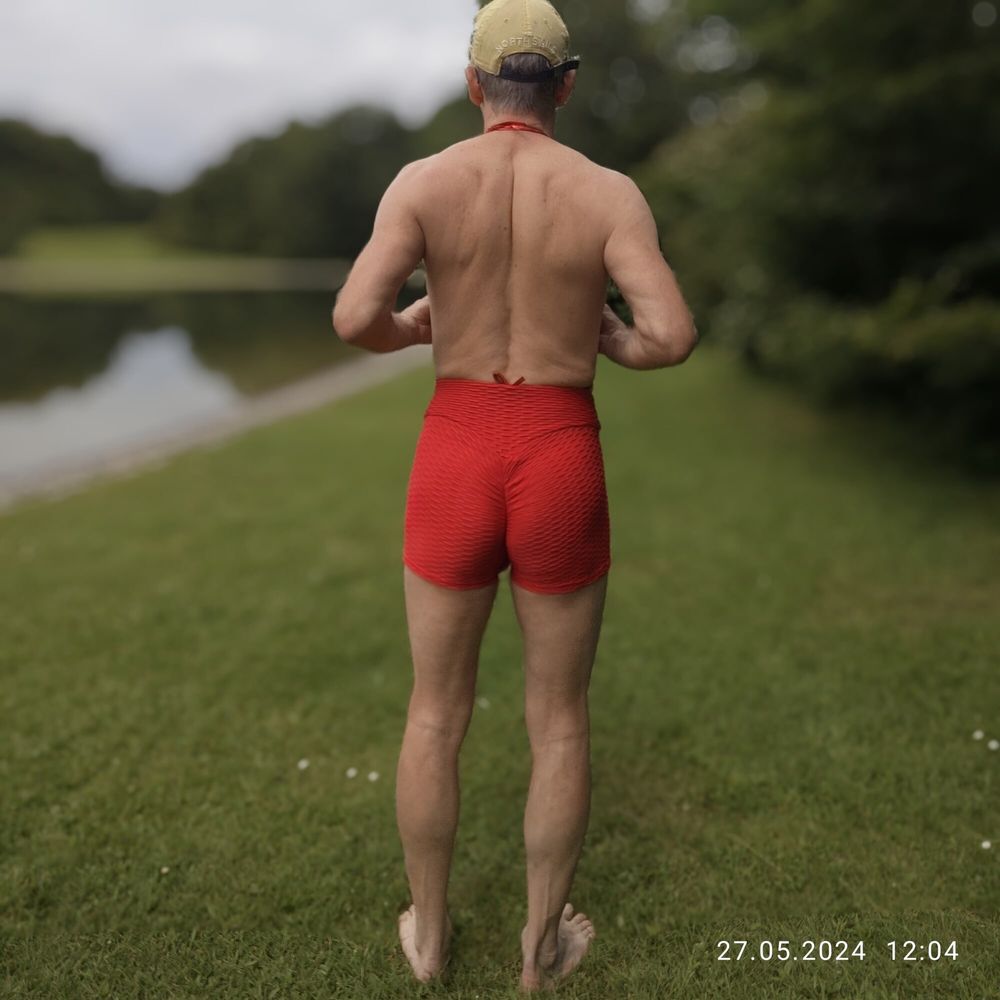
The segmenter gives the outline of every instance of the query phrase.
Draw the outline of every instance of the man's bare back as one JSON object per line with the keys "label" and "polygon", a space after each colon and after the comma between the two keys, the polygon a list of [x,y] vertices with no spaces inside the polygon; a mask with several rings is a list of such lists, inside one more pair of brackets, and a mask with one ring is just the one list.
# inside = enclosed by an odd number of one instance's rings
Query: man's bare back
{"label": "man's bare back", "polygon": [[[640,190],[628,176],[598,165],[546,134],[502,131],[482,134],[404,167],[382,197],[371,240],[358,257],[337,302],[333,321],[342,339],[381,353],[420,343],[432,343],[437,376],[488,381],[496,370],[533,384],[592,386],[599,352],[626,368],[664,368],[685,361],[698,341],[693,322],[673,273],[661,253],[655,220]],[[401,286],[422,259],[427,269],[428,295],[402,314],[391,311]],[[609,277],[617,284],[633,313],[634,326],[624,325],[605,303]]]}
{"label": "man's bare back", "polygon": [[533,384],[588,386],[593,383],[598,351],[598,337],[607,287],[603,253],[613,224],[608,206],[615,179],[612,173],[551,138],[531,132],[500,131],[464,141],[410,167],[416,210],[426,241],[425,259],[436,372],[441,377],[488,379],[494,370]]}

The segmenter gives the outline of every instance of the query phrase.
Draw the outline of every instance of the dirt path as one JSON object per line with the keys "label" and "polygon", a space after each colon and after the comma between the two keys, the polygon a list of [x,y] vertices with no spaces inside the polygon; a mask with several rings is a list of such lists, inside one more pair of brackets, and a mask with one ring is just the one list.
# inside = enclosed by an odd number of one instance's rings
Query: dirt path
{"label": "dirt path", "polygon": [[78,491],[97,478],[126,476],[142,469],[161,464],[173,455],[195,447],[216,444],[254,427],[315,408],[333,400],[359,392],[409,370],[432,363],[432,349],[428,344],[388,354],[368,354],[248,401],[231,413],[139,445],[134,445],[70,464],[63,462],[0,482],[0,511],[6,511],[27,498],[58,498]]}

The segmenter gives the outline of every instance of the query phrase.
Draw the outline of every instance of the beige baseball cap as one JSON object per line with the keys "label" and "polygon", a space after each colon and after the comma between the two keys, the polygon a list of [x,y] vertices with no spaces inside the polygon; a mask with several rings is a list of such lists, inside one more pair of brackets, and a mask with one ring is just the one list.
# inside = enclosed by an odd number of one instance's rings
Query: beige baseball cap
{"label": "beige baseball cap", "polygon": [[[578,67],[581,59],[577,56],[570,56],[568,31],[560,15],[548,0],[490,0],[476,15],[469,54],[472,64],[483,71],[502,78],[525,82],[537,82],[553,77],[557,73]],[[506,56],[518,53],[534,53],[545,57],[551,65],[549,70],[533,74],[517,74],[503,69],[503,62]]]}

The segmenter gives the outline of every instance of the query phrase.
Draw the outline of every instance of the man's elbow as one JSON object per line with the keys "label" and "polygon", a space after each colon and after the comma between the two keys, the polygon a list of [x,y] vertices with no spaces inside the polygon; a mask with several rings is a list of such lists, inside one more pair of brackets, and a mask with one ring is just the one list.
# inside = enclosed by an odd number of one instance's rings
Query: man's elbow
{"label": "man's elbow", "polygon": [[693,352],[699,341],[699,337],[693,317],[689,313],[686,322],[675,333],[672,339],[672,345],[673,359],[670,365],[678,365],[684,362]]}
{"label": "man's elbow", "polygon": [[681,364],[690,356],[698,342],[698,334],[692,317],[688,314],[682,322],[674,322],[650,338],[656,345],[656,367],[673,367]]}
{"label": "man's elbow", "polygon": [[356,311],[350,309],[348,305],[338,299],[332,311],[332,323],[335,334],[344,342],[350,344],[354,343],[361,337],[365,328]]}

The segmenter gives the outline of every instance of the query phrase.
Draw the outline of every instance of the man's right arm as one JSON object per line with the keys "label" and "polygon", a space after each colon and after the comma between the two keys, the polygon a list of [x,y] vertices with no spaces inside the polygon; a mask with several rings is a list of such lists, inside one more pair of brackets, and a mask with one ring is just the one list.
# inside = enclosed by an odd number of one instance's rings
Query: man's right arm
{"label": "man's right arm", "polygon": [[605,247],[605,268],[622,293],[632,312],[634,326],[627,326],[606,308],[601,333],[600,348],[611,360],[628,368],[651,369],[679,365],[690,355],[699,339],[693,320],[674,275],[661,253],[655,221],[647,202],[634,182],[625,175],[617,174],[613,182],[620,187],[611,203],[616,206],[617,216]]}

